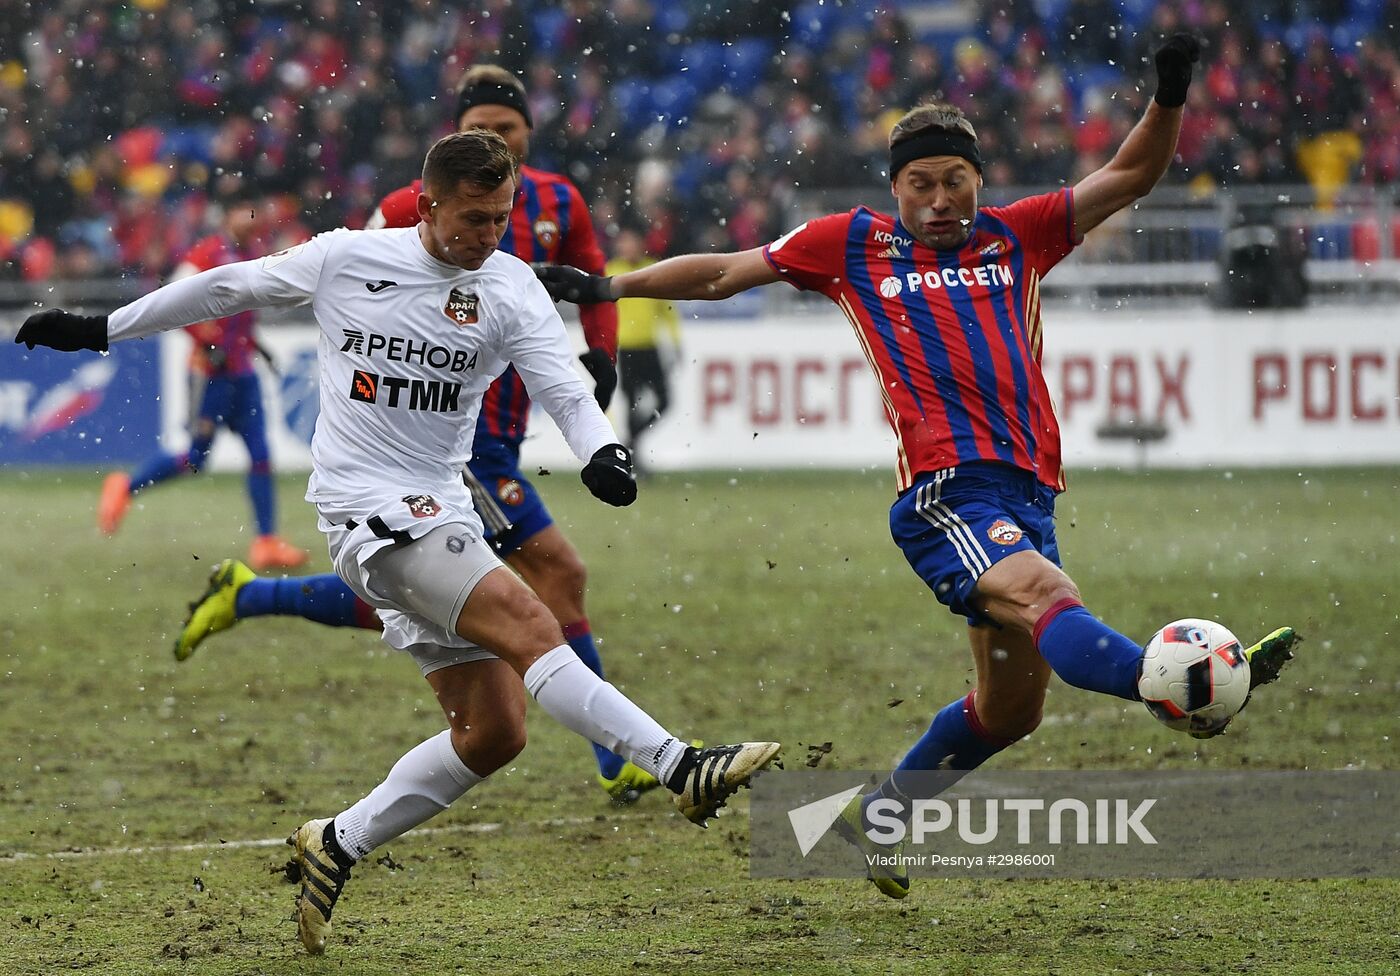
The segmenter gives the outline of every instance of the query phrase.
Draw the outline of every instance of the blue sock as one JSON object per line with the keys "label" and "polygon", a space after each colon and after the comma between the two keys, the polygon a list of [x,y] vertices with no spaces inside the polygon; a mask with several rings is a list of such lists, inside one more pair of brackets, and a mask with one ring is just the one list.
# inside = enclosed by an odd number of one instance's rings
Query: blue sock
{"label": "blue sock", "polygon": [[[584,619],[563,628],[567,642],[582,662],[600,678],[605,677],[601,660],[587,621]],[[594,743],[593,747],[600,772],[605,778],[612,779],[616,777],[624,764],[625,759]]]}
{"label": "blue sock", "polygon": [[247,485],[248,491],[253,507],[259,535],[268,535],[275,531],[275,505],[271,475],[267,463],[252,465],[248,474]]}
{"label": "blue sock", "polygon": [[266,615],[297,616],[329,626],[360,626],[356,613],[356,598],[348,586],[334,573],[311,576],[272,579],[266,578],[255,579],[242,586],[237,595],[235,613],[238,619]]}
{"label": "blue sock", "polygon": [[908,752],[897,768],[899,770],[972,770],[1011,743],[994,738],[987,734],[976,717],[973,693],[948,704],[936,715],[925,733]]}
{"label": "blue sock", "polygon": [[921,777],[908,782],[901,789],[900,772],[935,771],[946,774],[937,780],[939,789],[947,789],[960,777],[948,771],[968,772],[1011,744],[1013,740],[998,739],[988,734],[977,719],[974,704],[974,692],[945,706],[937,713],[927,731],[908,752],[895,771],[874,791],[864,796],[862,810],[875,800],[885,798],[899,799],[908,813],[908,800],[930,798],[919,794],[929,791],[912,786]]}
{"label": "blue sock", "polygon": [[1036,625],[1034,637],[1038,651],[1061,679],[1074,686],[1134,701],[1140,699],[1137,683],[1144,654],[1143,648],[1098,620],[1081,605],[1066,601],[1051,607]]}
{"label": "blue sock", "polygon": [[130,480],[130,491],[136,492],[186,472],[186,457],[182,455],[158,454],[148,460],[132,473]]}

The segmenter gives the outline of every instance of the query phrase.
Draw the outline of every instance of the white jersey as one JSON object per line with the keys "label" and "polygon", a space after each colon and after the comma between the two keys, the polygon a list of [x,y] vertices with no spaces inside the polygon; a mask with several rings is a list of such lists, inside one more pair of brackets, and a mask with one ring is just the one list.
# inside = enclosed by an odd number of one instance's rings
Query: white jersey
{"label": "white jersey", "polygon": [[482,398],[491,381],[513,363],[531,396],[556,421],[577,456],[586,460],[617,437],[573,366],[572,350],[554,305],[528,265],[507,253],[495,252],[474,272],[440,262],[426,251],[415,228],[368,231],[333,230],[299,246],[259,260],[223,266],[171,284],[111,314],[108,339],[131,338],[250,308],[310,304],[319,327],[320,414],[312,444],[314,467],[306,496],[323,511],[364,518],[389,496],[438,493],[449,498],[466,497],[459,472],[468,459]]}

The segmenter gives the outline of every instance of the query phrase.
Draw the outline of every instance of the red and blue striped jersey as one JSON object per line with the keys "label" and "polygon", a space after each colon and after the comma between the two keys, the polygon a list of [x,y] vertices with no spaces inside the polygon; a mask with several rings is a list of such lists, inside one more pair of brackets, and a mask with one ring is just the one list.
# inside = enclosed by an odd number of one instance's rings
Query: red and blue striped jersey
{"label": "red and blue striped jersey", "polygon": [[[254,333],[255,312],[247,311],[223,318],[187,326],[186,331],[194,338],[195,346],[191,354],[190,369],[202,375],[244,376],[252,373],[256,348]],[[191,265],[195,273],[250,259],[254,256],[223,234],[214,234],[199,240],[179,263]]]}
{"label": "red and blue striped jersey", "polygon": [[1041,278],[1075,247],[1072,190],[1065,189],[998,207],[979,208],[967,243],[958,250],[938,251],[918,243],[896,218],[861,208],[812,220],[763,248],[771,267],[796,287],[823,293],[838,305],[852,325],[880,384],[885,409],[898,441],[897,487],[902,493],[922,474],[973,461],[1001,462],[1034,473],[1041,482],[1060,491],[1064,486],[1059,427],[1041,368],[1042,327],[1039,288]]}
{"label": "red and blue striped jersey", "polygon": [[[519,183],[508,227],[498,248],[530,263],[543,262],[565,264],[593,274],[604,274],[605,257],[599,245],[586,204],[577,188],[564,176],[522,165],[519,170]],[[513,367],[509,367],[487,390],[478,421],[477,436],[504,441],[517,453],[528,423],[530,402],[526,388]],[[615,361],[617,344],[617,309],[614,303],[580,306],[580,318],[587,346],[604,348]],[[409,227],[418,223],[416,200],[421,188],[421,179],[386,196],[378,208],[385,227]]]}

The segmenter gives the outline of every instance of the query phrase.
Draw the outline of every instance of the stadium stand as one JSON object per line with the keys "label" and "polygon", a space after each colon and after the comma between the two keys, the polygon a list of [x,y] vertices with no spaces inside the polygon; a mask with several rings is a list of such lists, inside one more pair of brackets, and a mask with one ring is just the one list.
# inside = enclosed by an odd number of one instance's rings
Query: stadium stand
{"label": "stadium stand", "polygon": [[569,174],[588,192],[600,221],[640,220],[649,226],[652,253],[751,246],[777,235],[795,215],[830,204],[833,192],[882,186],[885,133],[897,111],[936,94],[955,100],[980,124],[990,188],[1066,183],[1101,164],[1143,109],[1142,66],[1155,38],[1179,29],[1195,29],[1210,45],[1204,83],[1193,87],[1174,180],[1186,227],[1144,242],[1112,242],[1129,262],[1173,261],[1198,270],[1216,260],[1234,212],[1229,193],[1288,187],[1283,225],[1300,234],[1312,261],[1394,262],[1400,235],[1393,193],[1400,170],[1400,0],[1269,0],[1243,5],[1214,0],[1004,0],[983,4],[857,0],[486,1],[479,3],[293,0],[55,0],[44,5],[0,0],[7,31],[0,32],[0,281],[163,275],[215,217],[220,196],[244,179],[273,194],[287,237],[365,221],[382,192],[411,180],[429,140],[449,127],[452,83],[473,62],[500,61],[529,80],[537,120],[532,161]]}

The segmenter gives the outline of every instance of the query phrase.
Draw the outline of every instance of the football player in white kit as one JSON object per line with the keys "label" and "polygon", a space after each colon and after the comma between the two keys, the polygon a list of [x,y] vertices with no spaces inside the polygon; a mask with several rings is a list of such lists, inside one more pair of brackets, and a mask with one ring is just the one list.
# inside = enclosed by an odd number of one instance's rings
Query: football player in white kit
{"label": "football player in white kit", "polygon": [[685,817],[701,825],[780,750],[775,741],[696,749],[679,740],[577,658],[546,606],[492,553],[459,472],[468,457],[483,392],[509,362],[521,374],[532,398],[549,413],[584,466],[581,479],[596,498],[625,506],[637,496],[630,457],[573,367],[571,348],[553,303],[527,264],[495,249],[513,207],[514,164],[504,141],[491,131],[473,130],[437,141],[425,160],[418,227],[376,231],[333,231],[267,258],[223,266],[174,282],[105,316],[77,316],[56,308],[29,317],[15,341],[63,350],[90,349],[248,310],[310,304],[319,326],[320,414],[312,444],[313,468],[306,496],[316,507],[336,571],[363,600],[385,611],[384,640],[413,656],[437,696],[450,728],[410,749],[369,794],[332,818],[308,820],[291,837],[303,881],[296,909],[301,942],[311,954],[323,953],[334,906],[355,861],[441,811],[520,752],[525,743],[525,692],[566,727],[624,756],[665,783]]}

